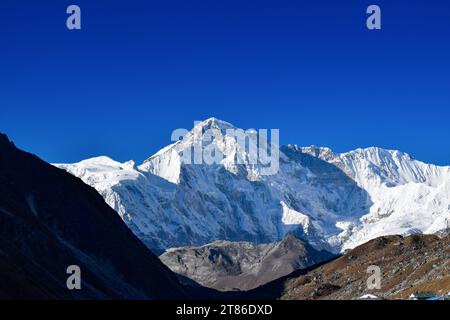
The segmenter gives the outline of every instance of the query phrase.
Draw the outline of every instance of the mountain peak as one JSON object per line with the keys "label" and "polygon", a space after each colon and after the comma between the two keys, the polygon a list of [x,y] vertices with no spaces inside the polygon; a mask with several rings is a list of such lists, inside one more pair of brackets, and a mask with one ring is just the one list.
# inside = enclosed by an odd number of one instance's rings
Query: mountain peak
{"label": "mountain peak", "polygon": [[200,129],[204,131],[208,130],[209,129],[217,129],[222,130],[231,129],[235,129],[236,127],[230,123],[227,122],[216,118],[212,117],[200,122],[196,122],[193,130]]}
{"label": "mountain peak", "polygon": [[397,150],[386,149],[378,147],[372,146],[373,147],[359,148],[345,153],[342,155],[355,155],[361,157],[373,159],[403,159],[407,161],[411,161],[416,160],[410,154]]}
{"label": "mountain peak", "polygon": [[8,146],[13,144],[9,139],[7,135],[2,133],[0,133],[0,146]]}
{"label": "mountain peak", "polygon": [[96,157],[91,158],[84,160],[83,159],[80,163],[82,164],[97,165],[103,165],[116,166],[120,165],[120,163],[112,159],[107,156],[98,156]]}

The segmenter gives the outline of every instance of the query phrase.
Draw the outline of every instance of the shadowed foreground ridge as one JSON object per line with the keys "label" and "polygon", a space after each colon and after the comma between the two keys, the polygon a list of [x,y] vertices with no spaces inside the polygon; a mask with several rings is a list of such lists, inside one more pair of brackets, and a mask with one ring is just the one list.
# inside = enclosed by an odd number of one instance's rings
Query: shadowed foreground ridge
{"label": "shadowed foreground ridge", "polygon": [[[186,298],[187,294],[174,275],[159,260],[125,225],[115,211],[109,207],[94,189],[86,185],[79,179],[46,163],[35,156],[17,149],[5,134],[0,134],[0,272],[2,280],[0,284],[0,299],[165,299]],[[82,289],[70,291],[66,287],[67,274],[66,270],[69,265],[77,265],[81,268],[82,282]]]}

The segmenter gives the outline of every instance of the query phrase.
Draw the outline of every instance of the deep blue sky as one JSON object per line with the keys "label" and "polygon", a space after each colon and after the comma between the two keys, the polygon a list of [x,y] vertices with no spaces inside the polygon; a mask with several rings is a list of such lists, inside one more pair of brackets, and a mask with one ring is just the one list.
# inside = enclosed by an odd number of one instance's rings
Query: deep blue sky
{"label": "deep blue sky", "polygon": [[[231,0],[135,1],[92,0],[50,1],[0,0],[0,131],[8,134],[20,147],[37,154],[49,162],[70,162],[105,154],[119,161],[142,160],[170,142],[170,134],[174,128],[192,128],[193,121],[215,116],[243,128],[280,128],[282,143],[328,146],[339,152],[372,145],[406,151],[423,161],[450,165],[450,2],[441,0],[337,1]],[[77,3],[82,9],[82,31],[68,31],[65,26],[66,6]],[[382,10],[382,31],[370,31],[365,28],[366,9],[369,4],[379,4]]]}

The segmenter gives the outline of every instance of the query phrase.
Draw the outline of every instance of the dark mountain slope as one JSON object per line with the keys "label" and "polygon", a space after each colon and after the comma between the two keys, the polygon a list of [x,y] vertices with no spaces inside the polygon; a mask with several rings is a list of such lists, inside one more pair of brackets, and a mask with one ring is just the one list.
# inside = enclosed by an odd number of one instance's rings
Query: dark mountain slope
{"label": "dark mountain slope", "polygon": [[[117,215],[94,189],[86,185],[79,179],[46,163],[35,156],[17,149],[4,134],[0,134],[0,298],[53,298],[76,299],[99,298],[169,299],[186,297],[185,290],[171,271],[136,238]],[[66,270],[69,265],[80,265],[82,276],[82,289],[70,291],[66,287]]]}

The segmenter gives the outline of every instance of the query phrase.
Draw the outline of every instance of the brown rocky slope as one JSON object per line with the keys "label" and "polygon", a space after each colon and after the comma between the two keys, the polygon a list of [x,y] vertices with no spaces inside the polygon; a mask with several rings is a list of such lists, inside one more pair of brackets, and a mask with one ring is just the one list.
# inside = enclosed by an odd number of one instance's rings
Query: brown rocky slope
{"label": "brown rocky slope", "polygon": [[[252,298],[294,300],[347,300],[356,299],[368,294],[374,295],[383,299],[405,299],[417,291],[428,292],[440,295],[450,291],[450,234],[443,238],[433,235],[413,235],[404,237],[398,236],[385,236],[370,241],[346,253],[341,257],[319,266],[297,271],[290,275],[248,292],[248,296]],[[367,280],[372,275],[367,272],[368,266],[378,266],[381,271],[381,290],[368,289]]]}
{"label": "brown rocky slope", "polygon": [[[285,282],[284,290],[281,296],[282,299],[352,299],[360,297],[366,294],[372,294],[386,299],[405,298],[417,291],[425,291],[440,294],[450,291],[450,235],[442,239],[433,235],[413,235],[408,237],[394,236],[380,237],[356,248],[339,258],[297,278],[290,279]],[[369,290],[367,286],[367,279],[372,275],[366,272],[371,264],[381,268],[381,290]]]}

